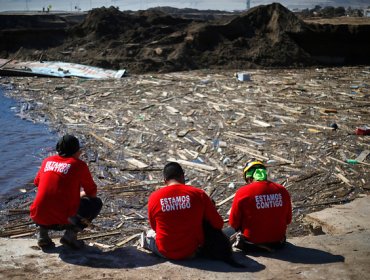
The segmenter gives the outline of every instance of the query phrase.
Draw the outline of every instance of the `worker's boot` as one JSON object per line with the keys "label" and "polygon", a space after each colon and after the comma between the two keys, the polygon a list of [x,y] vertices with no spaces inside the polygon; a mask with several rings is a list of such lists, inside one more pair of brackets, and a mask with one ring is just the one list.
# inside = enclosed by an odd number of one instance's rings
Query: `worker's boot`
{"label": "worker's boot", "polygon": [[72,249],[76,249],[76,250],[80,249],[84,247],[84,242],[81,240],[77,240],[77,231],[71,229],[67,229],[64,234],[60,240],[60,243],[67,246],[71,247]]}
{"label": "worker's boot", "polygon": [[82,232],[84,228],[88,227],[91,223],[90,221],[85,218],[82,217],[78,215],[76,215],[68,218],[68,222],[74,226],[75,231],[80,232],[81,230]]}
{"label": "worker's boot", "polygon": [[145,232],[142,232],[140,236],[140,240],[139,241],[140,247],[145,249],[149,249],[148,242],[146,237]]}
{"label": "worker's boot", "polygon": [[51,247],[55,246],[54,242],[52,240],[49,236],[48,233],[48,229],[42,226],[39,227],[38,239],[37,243],[39,247],[44,248]]}
{"label": "worker's boot", "polygon": [[246,250],[246,244],[247,242],[244,236],[240,231],[233,236],[233,240],[232,247],[244,251]]}

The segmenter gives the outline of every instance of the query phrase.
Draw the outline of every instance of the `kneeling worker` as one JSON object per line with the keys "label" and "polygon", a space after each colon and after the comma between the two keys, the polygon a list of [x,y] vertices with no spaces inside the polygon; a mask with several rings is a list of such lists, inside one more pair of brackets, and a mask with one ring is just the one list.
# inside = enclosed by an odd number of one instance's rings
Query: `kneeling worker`
{"label": "kneeling worker", "polygon": [[79,158],[81,154],[79,141],[76,137],[67,134],[60,138],[56,146],[57,154],[44,159],[38,172],[34,180],[37,190],[36,196],[30,208],[30,215],[32,219],[39,227],[38,245],[42,248],[55,246],[48,234],[48,230],[66,230],[60,241],[63,245],[78,249],[84,245],[82,241],[77,240],[77,233],[85,228],[98,214],[102,207],[102,201],[96,197],[97,187],[93,179],[86,163]]}
{"label": "kneeling worker", "polygon": [[285,243],[287,226],[291,222],[292,216],[291,200],[288,192],[283,186],[267,180],[267,173],[266,168],[262,162],[254,160],[250,160],[245,166],[243,173],[247,185],[244,186],[237,190],[232,205],[229,218],[229,224],[237,233],[233,235],[236,239],[233,246],[246,251],[258,249],[262,248],[269,251],[282,247]]}
{"label": "kneeling worker", "polygon": [[147,235],[142,234],[141,246],[146,249],[150,250],[160,256],[166,258],[176,260],[189,258],[195,256],[197,251],[204,244],[204,236],[203,221],[208,222],[214,229],[221,230],[223,226],[223,219],[218,213],[215,206],[206,193],[202,190],[191,186],[185,185],[185,179],[182,167],[177,162],[170,162],[165,166],[163,171],[165,186],[151,194],[148,201],[148,215],[151,228]]}

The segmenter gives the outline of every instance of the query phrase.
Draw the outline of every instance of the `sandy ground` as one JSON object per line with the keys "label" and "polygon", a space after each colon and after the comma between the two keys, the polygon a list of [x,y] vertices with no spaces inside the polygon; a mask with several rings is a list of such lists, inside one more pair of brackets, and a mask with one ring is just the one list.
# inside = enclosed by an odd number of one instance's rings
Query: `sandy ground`
{"label": "sandy ground", "polygon": [[[240,252],[234,252],[235,259],[244,264],[245,268],[233,268],[221,262],[202,259],[177,262],[165,261],[133,246],[117,248],[104,253],[95,247],[87,247],[80,251],[71,251],[58,244],[55,249],[45,253],[35,247],[35,240],[29,239],[0,239],[0,279],[7,279],[151,279],[295,279],[366,279],[370,272],[370,223],[365,214],[369,212],[370,206],[370,196],[366,196],[344,206],[337,206],[312,214],[325,231],[328,225],[332,228],[336,228],[340,234],[300,237],[289,239],[289,245],[281,251],[273,253],[253,254],[244,255]],[[342,229],[350,221],[355,221],[352,225],[352,230]]]}

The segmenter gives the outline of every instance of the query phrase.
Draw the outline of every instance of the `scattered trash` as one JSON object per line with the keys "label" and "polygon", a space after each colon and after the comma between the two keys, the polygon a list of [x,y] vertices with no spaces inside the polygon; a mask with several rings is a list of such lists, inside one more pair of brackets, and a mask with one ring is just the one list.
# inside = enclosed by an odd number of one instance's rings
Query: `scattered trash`
{"label": "scattered trash", "polygon": [[76,77],[90,79],[117,79],[122,78],[125,74],[127,70],[119,70],[117,71],[79,64],[62,62],[55,62],[51,61],[45,62],[30,61],[26,62],[14,60],[8,61],[4,59],[0,59],[0,65],[4,65],[0,69],[0,74],[5,75],[14,75],[19,74],[33,76],[58,77],[61,78],[72,77]]}
{"label": "scattered trash", "polygon": [[332,123],[328,126],[334,129],[332,130],[337,130],[339,128],[337,124],[336,123]]}
{"label": "scattered trash", "polygon": [[358,157],[357,156],[356,161],[361,162],[363,162],[367,157],[370,153],[370,150],[366,150],[362,151]]}
{"label": "scattered trash", "polygon": [[224,165],[228,165],[231,161],[230,158],[226,157],[227,158],[224,158],[222,162]]}
{"label": "scattered trash", "polygon": [[[105,80],[83,79],[59,79],[24,77],[0,77],[1,84],[12,84],[13,88],[4,93],[22,101],[18,108],[24,107],[24,114],[27,119],[37,120],[41,114],[58,133],[70,132],[78,136],[84,144],[84,157],[98,185],[99,195],[105,201],[101,216],[94,220],[95,228],[91,228],[80,238],[110,246],[118,244],[133,245],[137,240],[134,236],[148,227],[147,218],[147,199],[154,190],[163,185],[162,168],[168,161],[177,161],[183,166],[188,183],[207,191],[218,206],[218,211],[226,221],[235,190],[245,184],[242,175],[242,169],[248,159],[255,158],[268,164],[269,179],[285,186],[291,194],[294,207],[293,223],[289,228],[288,236],[304,235],[306,229],[302,219],[306,213],[354,199],[360,194],[367,194],[370,179],[369,150],[366,137],[358,137],[353,132],[356,127],[370,123],[370,113],[366,106],[369,98],[361,92],[355,98],[347,93],[349,80],[369,84],[369,74],[362,74],[363,67],[326,68],[324,72],[318,72],[313,69],[257,69],[253,71],[253,83],[238,81],[233,75],[234,71],[204,70],[158,74],[132,75],[123,79]],[[7,224],[4,236],[33,235],[37,228],[29,223],[28,208],[34,192],[21,193],[17,192],[21,198],[7,203],[4,215],[0,215],[0,231]],[[334,134],[335,124],[341,124]],[[205,79],[209,80],[207,84],[201,82]]]}
{"label": "scattered trash", "polygon": [[228,186],[229,189],[235,189],[235,187],[236,187],[234,182],[231,182]]}
{"label": "scattered trash", "polygon": [[338,113],[337,109],[329,109],[325,108],[325,109],[320,110],[321,112],[326,114],[333,113]]}
{"label": "scattered trash", "polygon": [[321,131],[313,128],[308,128],[307,131],[311,133],[321,133]]}
{"label": "scattered trash", "polygon": [[251,79],[251,75],[247,73],[237,73],[237,79],[240,81],[250,81]]}
{"label": "scattered trash", "polygon": [[357,127],[355,131],[356,135],[370,135],[370,127],[366,126],[361,126],[363,127]]}

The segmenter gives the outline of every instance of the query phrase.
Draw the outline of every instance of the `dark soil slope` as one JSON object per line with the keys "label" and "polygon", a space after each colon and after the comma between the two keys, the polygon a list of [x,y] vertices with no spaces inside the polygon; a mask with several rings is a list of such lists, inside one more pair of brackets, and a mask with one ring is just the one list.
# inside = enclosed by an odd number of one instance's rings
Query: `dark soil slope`
{"label": "dark soil slope", "polygon": [[[17,29],[1,28],[0,33],[0,56],[12,58],[17,50],[22,47],[22,51],[18,52],[16,59],[37,59],[69,61],[110,68],[124,68],[133,73],[175,71],[206,68],[216,68],[233,69],[255,67],[300,67],[316,65],[349,65],[370,63],[370,25],[330,25],[308,24],[280,4],[275,3],[270,5],[256,7],[238,15],[227,16],[213,20],[192,19],[168,14],[156,9],[136,12],[122,12],[112,7],[92,10],[82,22],[71,27],[71,24],[59,25],[53,29],[48,24],[46,29],[32,27],[25,25]],[[33,32],[26,33],[27,28]]]}

